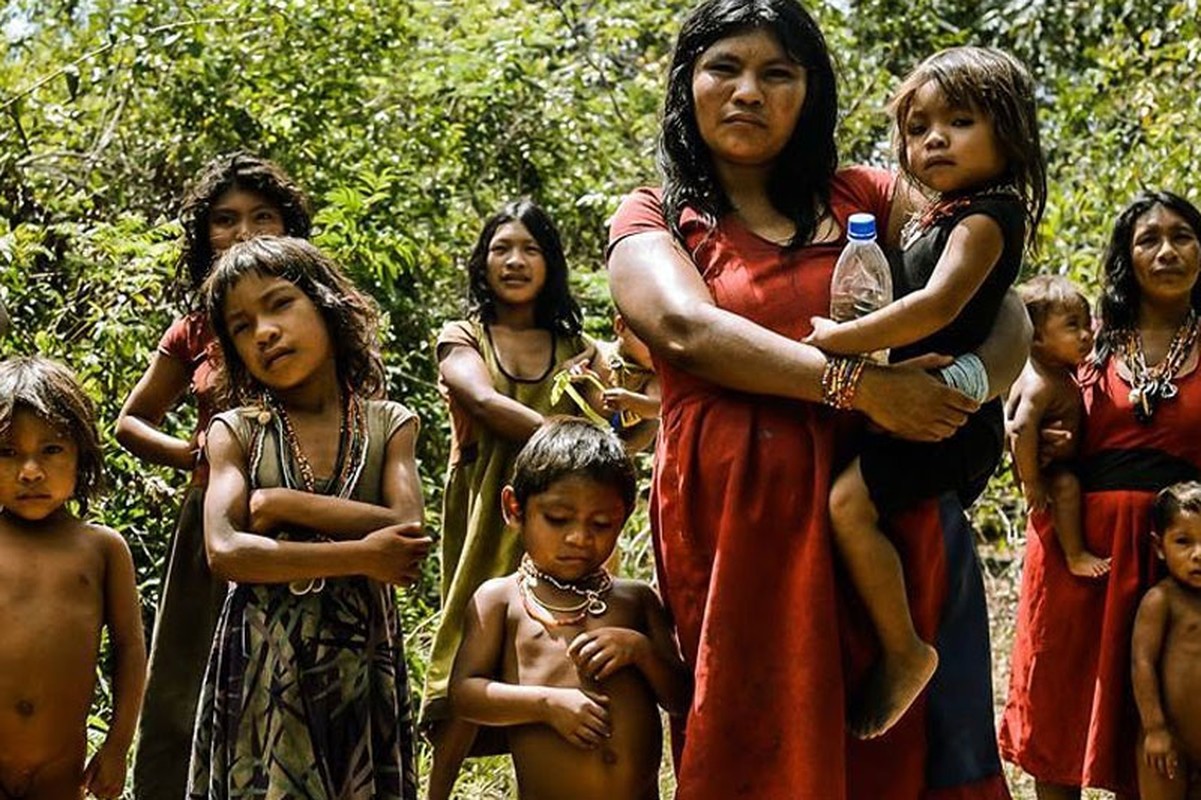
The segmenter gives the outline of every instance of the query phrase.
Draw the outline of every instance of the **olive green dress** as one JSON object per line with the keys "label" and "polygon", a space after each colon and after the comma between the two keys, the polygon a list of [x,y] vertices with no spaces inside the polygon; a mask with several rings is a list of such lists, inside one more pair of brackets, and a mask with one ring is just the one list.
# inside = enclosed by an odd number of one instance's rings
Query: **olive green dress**
{"label": "olive green dress", "polygon": [[[451,411],[452,446],[444,496],[441,541],[441,580],[442,614],[432,650],[421,717],[423,724],[432,724],[450,717],[447,694],[450,672],[462,635],[466,605],[476,590],[486,580],[512,573],[517,567],[523,550],[518,536],[505,528],[499,499],[503,486],[510,480],[513,462],[523,443],[501,437],[471,418],[442,385],[442,393]],[[454,347],[469,347],[480,353],[497,391],[544,415],[579,413],[566,394],[553,404],[551,396],[555,367],[589,347],[584,336],[554,337],[553,357],[544,374],[535,379],[518,379],[507,373],[498,358],[486,326],[477,321],[453,321],[444,326],[436,344],[439,361]]]}
{"label": "olive green dress", "polygon": [[[402,633],[391,587],[361,576],[325,579],[322,589],[298,595],[286,584],[232,584],[220,617],[200,699],[190,769],[188,798],[211,800],[242,798],[304,798],[308,800],[416,800],[417,782],[412,753],[412,726]],[[349,497],[362,502],[381,503],[384,461],[388,440],[405,424],[417,424],[413,413],[397,403],[365,400],[366,456]],[[252,445],[262,418],[255,407],[218,414],[212,424],[226,424],[247,454],[262,452],[261,459],[248,465],[252,489],[286,486],[277,432],[269,426],[262,448]],[[316,482],[319,493],[339,493],[332,480]]]}

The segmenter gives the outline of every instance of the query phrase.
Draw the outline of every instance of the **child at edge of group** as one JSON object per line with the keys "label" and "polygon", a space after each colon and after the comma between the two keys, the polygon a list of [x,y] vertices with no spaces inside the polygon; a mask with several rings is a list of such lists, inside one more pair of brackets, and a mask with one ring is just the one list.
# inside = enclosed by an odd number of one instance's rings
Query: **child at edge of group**
{"label": "child at edge of group", "polygon": [[[0,798],[31,800],[82,800],[85,790],[100,798],[119,798],[125,786],[126,761],[141,703],[146,671],[146,654],[133,561],[128,545],[116,531],[78,519],[65,505],[74,497],[83,516],[102,485],[102,457],[92,403],[67,368],[41,357],[19,357],[0,363],[0,619],[5,620],[0,631]],[[107,627],[115,671],[112,682],[113,708],[105,739],[86,767],[88,719],[96,681],[97,658],[103,629]]]}
{"label": "child at edge of group", "polygon": [[[204,552],[203,499],[208,471],[203,455],[204,434],[211,418],[219,409],[216,381],[219,353],[206,311],[201,306],[200,290],[217,257],[236,242],[260,235],[310,236],[311,222],[308,198],[278,164],[246,151],[238,150],[214,157],[198,173],[184,195],[179,214],[182,239],[176,270],[176,291],[185,310],[164,332],[146,370],[126,399],[117,418],[116,437],[121,446],[144,462],[188,472],[190,478],[182,497],[161,583],[152,634],[145,699],[134,747],[132,772],[134,800],[159,800],[184,796],[197,700],[211,648],[212,636],[226,593],[226,582],[211,575]],[[183,437],[172,434],[162,423],[187,394],[196,407],[195,427]]]}
{"label": "child at edge of group", "polygon": [[1169,575],[1150,589],[1140,602],[1133,629],[1132,664],[1134,693],[1141,721],[1141,734],[1138,747],[1138,781],[1141,800],[1184,800],[1201,790],[1201,483],[1191,482],[1174,484],[1158,493],[1153,510],[1153,540],[1160,559],[1164,562]]}
{"label": "child at edge of group", "polygon": [[[1033,82],[1023,65],[1007,53],[991,48],[957,47],[930,56],[905,78],[891,101],[898,161],[904,174],[934,194],[926,208],[908,222],[902,236],[902,264],[894,279],[896,302],[858,319],[840,324],[818,317],[808,342],[834,354],[853,355],[891,348],[894,363],[930,352],[959,358],[939,372],[944,381],[981,403],[991,395],[983,365],[972,352],[988,335],[1003,297],[1019,273],[1024,245],[1033,243],[1046,198],[1045,162],[1039,142]],[[882,517],[917,500],[954,490],[969,504],[999,463],[1004,445],[1003,414],[999,400],[984,405],[951,437],[940,442],[908,442],[868,432],[859,456],[835,479],[829,502],[834,541],[876,630],[883,654],[859,696],[851,704],[848,727],[860,738],[876,737],[890,729],[918,697],[937,669],[938,652],[916,634],[909,610],[901,561],[879,524]],[[854,382],[854,359],[847,375]],[[831,366],[849,362],[832,358]]]}
{"label": "child at edge of group", "polygon": [[505,726],[522,800],[646,800],[657,797],[662,741],[659,705],[672,714],[686,713],[690,700],[691,675],[680,654],[665,610],[656,592],[644,582],[612,578],[604,567],[634,506],[637,490],[635,469],[616,435],[582,419],[552,419],[530,439],[516,459],[512,483],[503,489],[502,502],[507,523],[519,531],[526,552],[516,573],[487,581],[476,592],[467,613],[464,637],[452,672],[451,699],[455,714],[480,725]]}
{"label": "child at edge of group", "polygon": [[[1081,484],[1071,467],[1083,420],[1083,399],[1075,377],[1076,369],[1092,352],[1093,338],[1089,301],[1068,279],[1044,274],[1022,284],[1018,289],[1034,327],[1030,356],[1024,369],[1010,391],[1006,404],[1007,441],[1029,511],[1051,510],[1056,537],[1064,553],[1069,572],[1083,578],[1100,578],[1109,572],[1110,558],[1100,558],[1086,549],[1082,527]],[[1054,428],[1070,433],[1064,456],[1042,468],[1039,464],[1040,432],[1045,428]]]}
{"label": "child at edge of group", "polygon": [[198,707],[187,797],[214,800],[250,795],[318,800],[415,800],[417,789],[403,637],[391,585],[414,582],[432,541],[421,534],[422,498],[414,454],[419,422],[405,406],[382,399],[386,380],[378,348],[378,313],[373,302],[351,284],[334,263],[304,239],[264,236],[233,245],[220,257],[204,286],[207,309],[223,353],[221,379],[229,410],[213,417],[205,443],[211,474],[205,500],[205,542],[212,571],[232,584],[218,623]]}
{"label": "child at edge of group", "polygon": [[420,723],[434,744],[428,783],[429,800],[449,800],[463,758],[495,750],[499,736],[477,737],[478,727],[452,715],[448,698],[450,674],[463,632],[463,616],[474,592],[484,581],[513,572],[522,554],[519,537],[504,525],[500,499],[502,488],[510,479],[515,455],[549,415],[579,413],[567,392],[553,400],[557,374],[591,362],[597,350],[582,332],[582,314],[569,289],[568,265],[558,230],[546,211],[526,199],[505,204],[486,220],[467,262],[468,318],[447,322],[436,340],[440,390],[450,412],[452,441],[443,499],[440,590],[442,609],[430,656]]}
{"label": "child at edge of group", "polygon": [[660,387],[649,348],[630,328],[620,313],[614,315],[613,325],[616,338],[614,342],[596,341],[597,354],[590,366],[606,389],[602,391],[589,382],[588,401],[590,406],[599,408],[608,415],[608,422],[631,454],[643,450],[655,442],[660,412]]}

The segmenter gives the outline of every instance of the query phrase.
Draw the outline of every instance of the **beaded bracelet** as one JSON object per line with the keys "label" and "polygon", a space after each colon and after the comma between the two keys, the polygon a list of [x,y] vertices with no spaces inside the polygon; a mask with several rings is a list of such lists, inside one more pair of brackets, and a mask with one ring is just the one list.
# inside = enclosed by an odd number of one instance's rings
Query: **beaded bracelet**
{"label": "beaded bracelet", "polygon": [[822,402],[834,408],[842,410],[850,410],[857,391],[867,362],[864,358],[856,356],[829,356],[823,372],[821,380]]}

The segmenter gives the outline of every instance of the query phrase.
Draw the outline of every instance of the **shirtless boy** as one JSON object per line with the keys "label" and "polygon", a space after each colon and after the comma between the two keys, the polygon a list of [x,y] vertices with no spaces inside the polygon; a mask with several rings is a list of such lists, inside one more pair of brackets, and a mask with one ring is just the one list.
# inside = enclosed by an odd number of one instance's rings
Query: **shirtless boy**
{"label": "shirtless boy", "polygon": [[1172,485],[1159,493],[1154,506],[1154,542],[1169,575],[1152,588],[1141,601],[1135,621],[1132,645],[1133,686],[1142,726],[1138,750],[1139,788],[1142,800],[1181,800],[1201,794],[1201,483],[1189,482]]}
{"label": "shirtless boy", "polygon": [[502,503],[507,523],[520,527],[526,554],[517,573],[483,583],[469,606],[464,639],[455,662],[450,689],[454,714],[477,724],[506,727],[522,800],[643,800],[657,797],[662,735],[658,705],[675,714],[684,714],[690,701],[690,673],[681,658],[663,606],[652,588],[641,582],[611,578],[603,568],[635,503],[635,471],[615,435],[582,420],[560,419],[548,423],[531,438],[516,459],[512,484],[503,490]]}
{"label": "shirtless boy", "polygon": [[1060,460],[1041,468],[1039,458],[1040,433],[1047,427],[1071,432],[1068,455],[1074,455],[1083,417],[1083,402],[1075,377],[1076,366],[1089,356],[1094,342],[1088,301],[1068,279],[1044,274],[1017,287],[1035,328],[1028,363],[1011,390],[1006,406],[1007,438],[1027,506],[1032,511],[1043,511],[1050,505],[1055,533],[1071,573],[1079,577],[1098,578],[1109,572],[1111,562],[1085,549],[1082,524],[1082,498],[1079,480],[1068,464]]}
{"label": "shirtless boy", "polygon": [[[101,455],[91,403],[65,367],[41,358],[18,358],[0,363],[0,621],[0,800],[79,800],[86,790],[101,798],[119,797],[124,788],[126,760],[141,702],[146,656],[132,558],[125,542],[115,531],[78,520],[64,505],[74,496],[83,514],[100,481]],[[102,627],[107,627],[114,654],[113,711],[106,739],[85,768],[87,719],[93,696]]]}

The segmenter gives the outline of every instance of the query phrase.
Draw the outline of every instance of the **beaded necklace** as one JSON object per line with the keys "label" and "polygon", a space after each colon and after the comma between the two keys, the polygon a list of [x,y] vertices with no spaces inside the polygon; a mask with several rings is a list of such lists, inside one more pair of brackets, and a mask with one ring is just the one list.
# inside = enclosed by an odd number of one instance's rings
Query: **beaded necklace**
{"label": "beaded necklace", "polygon": [[984,188],[978,191],[948,196],[940,194],[921,210],[913,212],[902,227],[901,236],[902,249],[907,249],[933,227],[942,221],[950,218],[971,203],[984,196],[1010,196],[1021,199],[1021,195],[1013,184],[1003,184]]}
{"label": "beaded necklace", "polygon": [[[538,569],[526,553],[522,558],[519,568],[518,588],[523,600],[523,606],[530,616],[547,628],[577,625],[589,615],[598,617],[607,612],[608,606],[604,599],[613,586],[612,576],[602,567],[576,581],[562,581]],[[582,597],[578,603],[568,606],[554,606],[539,598],[535,590],[539,582],[550,584],[554,588]],[[565,618],[556,617],[555,613],[572,615]]]}
{"label": "beaded necklace", "polygon": [[1198,317],[1195,309],[1191,310],[1172,336],[1166,357],[1153,367],[1147,367],[1141,334],[1135,327],[1117,332],[1117,349],[1129,369],[1132,387],[1129,396],[1135,417],[1142,424],[1149,424],[1159,402],[1172,399],[1178,394],[1178,389],[1173,380],[1194,348],[1198,338]]}
{"label": "beaded necklace", "polygon": [[[302,447],[286,409],[270,391],[264,391],[254,417],[259,424],[251,446],[250,469],[252,480],[256,485],[258,472],[266,446],[267,430],[273,430],[284,487],[316,494],[318,490],[316,478],[310,461]],[[360,398],[347,387],[343,392],[345,404],[339,427],[339,445],[335,465],[335,474],[327,486],[325,494],[345,499],[351,496],[366,465],[369,437],[365,415]],[[325,584],[324,578],[293,581],[288,585],[293,594],[300,595],[321,591]]]}

